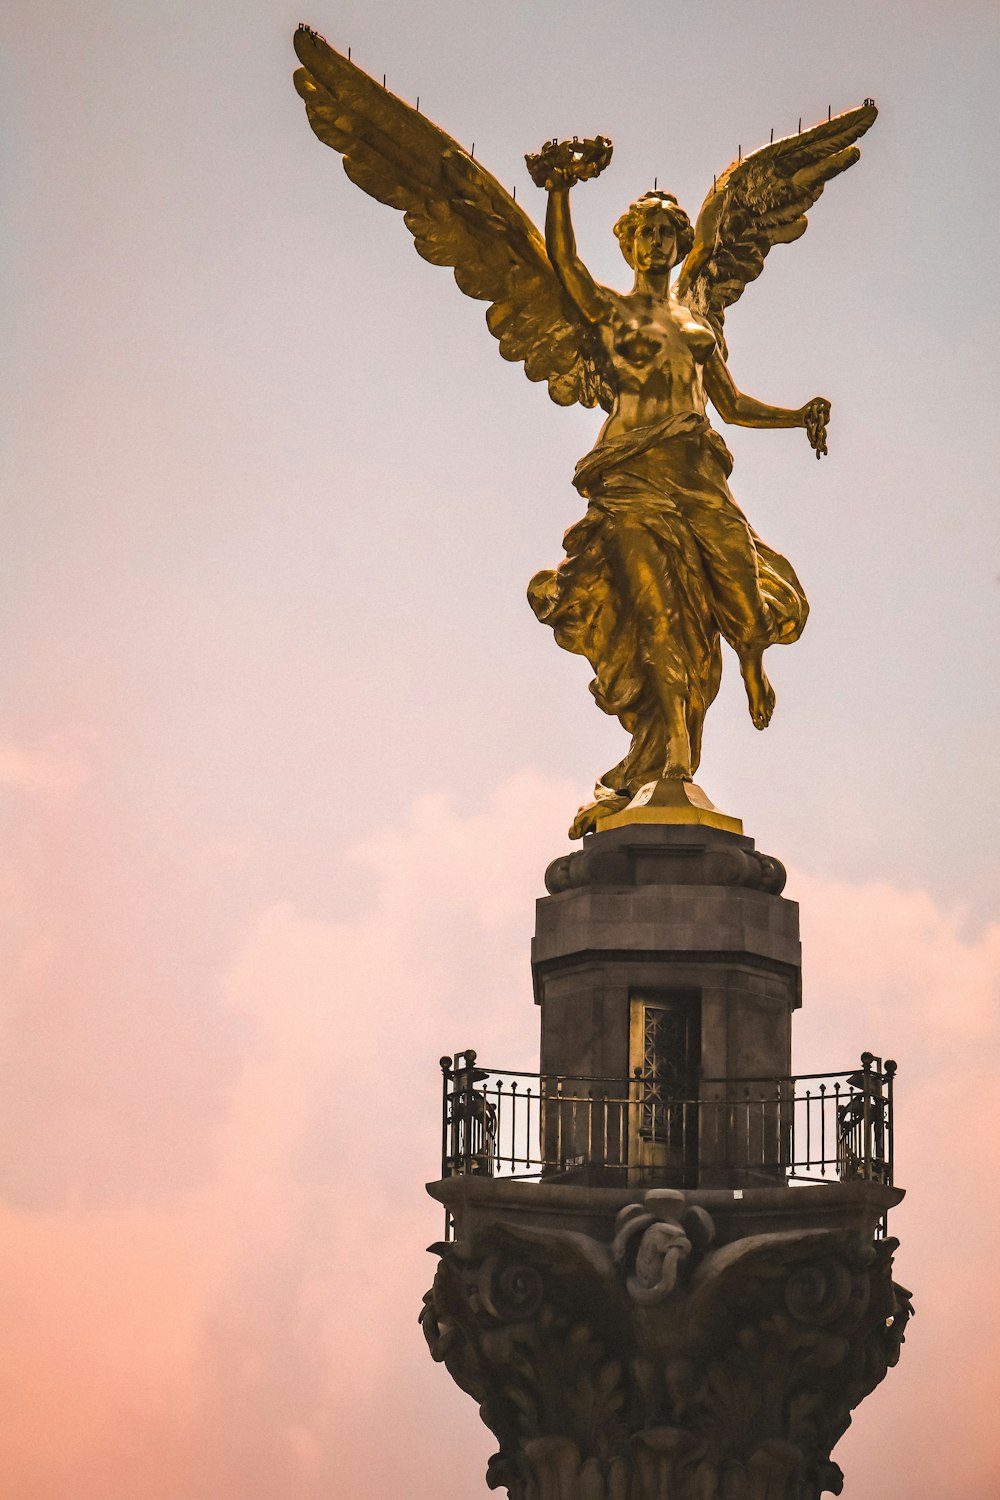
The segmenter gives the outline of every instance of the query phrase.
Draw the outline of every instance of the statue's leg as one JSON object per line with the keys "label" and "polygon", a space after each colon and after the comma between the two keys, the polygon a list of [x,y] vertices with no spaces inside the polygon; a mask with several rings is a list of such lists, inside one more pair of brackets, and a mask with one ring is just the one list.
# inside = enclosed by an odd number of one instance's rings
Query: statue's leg
{"label": "statue's leg", "polygon": [[696,773],[700,764],[705,717],[707,709],[717,696],[722,677],[722,663],[717,634],[713,627],[704,670],[699,679],[701,691],[689,691],[687,716],[692,758],[692,770]]}
{"label": "statue's leg", "polygon": [[694,528],[714,594],[715,613],[721,634],[738,655],[752,721],[759,730],[767,726],[774,710],[775,694],[763,668],[763,650],[777,638],[777,624],[761,591],[756,548],[747,522],[728,492],[699,496]]}
{"label": "statue's leg", "polygon": [[692,779],[692,754],[687,715],[689,691],[688,669],[681,648],[682,636],[676,625],[677,603],[660,546],[644,525],[620,519],[605,543],[605,553],[610,564],[615,585],[634,617],[646,672],[663,721],[666,752],[662,775],[672,779]]}

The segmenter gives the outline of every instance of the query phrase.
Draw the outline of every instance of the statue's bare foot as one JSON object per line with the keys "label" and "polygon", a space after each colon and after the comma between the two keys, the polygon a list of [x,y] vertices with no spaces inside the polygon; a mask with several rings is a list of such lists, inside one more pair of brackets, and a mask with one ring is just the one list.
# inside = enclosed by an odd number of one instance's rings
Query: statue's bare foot
{"label": "statue's bare foot", "polygon": [[741,671],[748,696],[749,710],[752,721],[758,730],[765,730],[771,719],[775,704],[775,693],[763,669],[762,654],[757,654],[741,658]]}

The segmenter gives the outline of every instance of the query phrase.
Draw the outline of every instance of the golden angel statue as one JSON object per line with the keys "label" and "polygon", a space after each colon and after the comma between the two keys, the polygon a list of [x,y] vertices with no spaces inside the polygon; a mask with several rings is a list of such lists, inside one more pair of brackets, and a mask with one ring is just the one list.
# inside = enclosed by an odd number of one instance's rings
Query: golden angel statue
{"label": "golden angel statue", "polygon": [[294,78],[316,136],[341,153],[351,181],[400,211],[422,257],[450,268],[461,291],[491,304],[485,317],[505,359],[523,363],[528,379],[545,382],[556,404],[601,405],[608,415],[592,450],[578,463],[573,483],[587,503],[586,515],[565,534],[565,560],[531,579],[528,602],[563,647],[588,659],[596,675],[590,689],[602,710],[617,717],[632,738],[626,757],[599,778],[593,802],[580,810],[570,832],[576,838],[622,810],[650,783],[690,782],[699,764],[704,718],[721,682],[721,637],[737,654],[755,727],[767,727],[775,700],[761,660],[766,647],[798,639],[809,604],[791,565],[757,536],[728,489],[732,457],[705,414],[708,401],[725,422],[748,427],[803,427],[818,458],[825,452],[830,403],[819,396],[794,409],[768,405],[738,391],[726,364],[724,312],[759,274],[771,246],[798,239],[826,182],[860,158],[855,142],[877,118],[873,101],[742,157],[716,178],[694,225],[672,195],[655,189],[640,196],[614,226],[622,252],[635,276],[631,290],[621,293],[595,283],[578,255],[570,215],[570,189],[604,170],[612,154],[608,139],[552,141],[525,160],[534,183],[548,193],[544,238],[517,202],[482,165],[431,121],[385,89],[308,28],[300,26],[294,42],[301,65]]}

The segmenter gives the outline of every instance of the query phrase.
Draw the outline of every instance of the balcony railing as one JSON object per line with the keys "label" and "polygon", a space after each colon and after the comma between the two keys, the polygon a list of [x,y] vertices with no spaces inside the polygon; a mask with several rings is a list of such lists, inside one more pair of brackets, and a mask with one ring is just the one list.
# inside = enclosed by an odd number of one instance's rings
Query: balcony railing
{"label": "balcony railing", "polygon": [[843,1072],[776,1078],[702,1079],[682,1098],[661,1079],[636,1072],[629,1080],[551,1076],[481,1067],[473,1050],[442,1058],[442,1176],[471,1175],[587,1183],[641,1183],[677,1186],[760,1186],[782,1182],[865,1181],[893,1185],[893,1084],[897,1064],[863,1053],[859,1068]]}

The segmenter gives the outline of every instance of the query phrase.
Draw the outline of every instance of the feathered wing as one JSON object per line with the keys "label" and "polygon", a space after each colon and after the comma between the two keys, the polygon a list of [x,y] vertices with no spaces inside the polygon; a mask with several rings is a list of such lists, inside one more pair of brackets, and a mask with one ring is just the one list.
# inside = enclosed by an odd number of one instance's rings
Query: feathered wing
{"label": "feathered wing", "polygon": [[703,204],[696,223],[694,244],[682,267],[675,289],[678,300],[707,318],[722,341],[725,309],[740,298],[747,284],[759,275],[768,252],[776,244],[793,242],[807,229],[806,213],[820,196],[827,181],[851,167],[861,156],[854,142],[870,128],[878,115],[873,100],[864,104],[796,135],[773,142],[732,164],[721,174]]}
{"label": "feathered wing", "polygon": [[294,74],[295,87],[304,100],[312,129],[319,139],[342,154],[347,176],[371,196],[401,211],[420,255],[431,263],[453,267],[456,283],[467,296],[490,302],[486,321],[507,361],[523,362],[528,379],[547,382],[551,398],[560,405],[608,403],[609,396],[587,351],[587,329],[576,316],[554,272],[539,231],[497,180],[440,128],[369,77],[306,27],[299,27],[293,43],[302,67]]}

